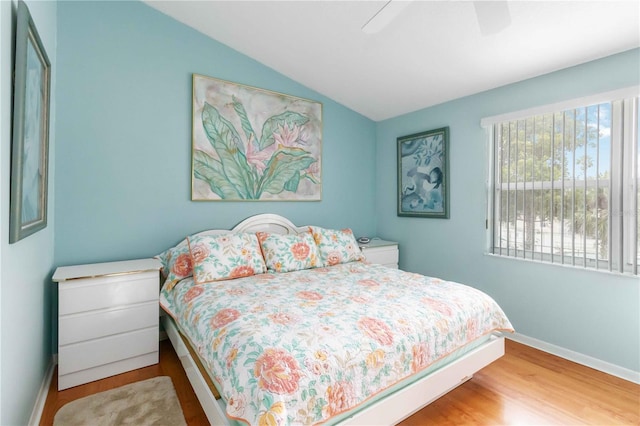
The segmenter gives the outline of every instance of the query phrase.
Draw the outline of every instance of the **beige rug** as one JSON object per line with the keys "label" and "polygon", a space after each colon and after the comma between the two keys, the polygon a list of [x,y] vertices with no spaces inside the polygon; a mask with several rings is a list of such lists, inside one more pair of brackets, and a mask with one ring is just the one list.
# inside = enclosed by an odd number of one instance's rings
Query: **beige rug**
{"label": "beige rug", "polygon": [[162,376],[131,384],[85,397],[66,404],[58,410],[54,418],[54,426],[83,426],[87,425],[96,426],[133,425],[139,426],[146,425],[178,426],[186,424],[182,410],[170,377]]}

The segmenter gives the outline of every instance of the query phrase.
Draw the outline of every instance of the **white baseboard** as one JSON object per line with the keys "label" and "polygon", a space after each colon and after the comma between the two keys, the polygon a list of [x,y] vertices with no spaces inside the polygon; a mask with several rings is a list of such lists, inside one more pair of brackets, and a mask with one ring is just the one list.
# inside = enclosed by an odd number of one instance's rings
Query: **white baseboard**
{"label": "white baseboard", "polygon": [[40,424],[40,422],[44,408],[46,400],[53,376],[54,370],[57,363],[57,354],[53,356],[45,374],[44,379],[39,390],[28,424],[30,426],[36,426]]}
{"label": "white baseboard", "polygon": [[518,333],[510,333],[504,335],[509,339],[560,357],[597,370],[623,379],[640,385],[640,372],[629,369],[577,352],[552,344]]}

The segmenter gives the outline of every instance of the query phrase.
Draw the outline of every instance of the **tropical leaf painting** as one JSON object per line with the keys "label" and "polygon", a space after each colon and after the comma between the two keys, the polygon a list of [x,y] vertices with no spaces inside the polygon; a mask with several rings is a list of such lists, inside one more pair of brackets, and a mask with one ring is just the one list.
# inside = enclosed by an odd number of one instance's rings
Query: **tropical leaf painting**
{"label": "tropical leaf painting", "polygon": [[315,201],[321,199],[321,183],[322,107],[321,103],[195,74],[193,78],[193,121],[192,200],[222,200]]}

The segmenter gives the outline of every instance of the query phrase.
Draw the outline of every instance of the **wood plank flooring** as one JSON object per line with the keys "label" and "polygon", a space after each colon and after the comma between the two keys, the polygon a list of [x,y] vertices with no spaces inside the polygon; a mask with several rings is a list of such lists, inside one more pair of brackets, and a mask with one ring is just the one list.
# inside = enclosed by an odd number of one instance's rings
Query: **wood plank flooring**
{"label": "wood plank flooring", "polygon": [[167,376],[171,377],[175,389],[188,425],[209,425],[207,419],[196,397],[179,360],[169,340],[168,339],[160,341],[160,360],[159,364],[139,369],[93,382],[60,391],[57,391],[57,367],[54,374],[40,421],[41,426],[52,426],[55,414],[63,405],[74,400],[96,393],[104,391],[135,382],[159,376]]}
{"label": "wood plank flooring", "polygon": [[[428,425],[584,425],[640,425],[640,386],[512,341],[507,340],[505,356],[479,372],[470,380],[402,422],[401,426]],[[56,411],[64,404],[81,397],[137,381],[163,375],[171,376],[188,425],[204,425],[208,424],[169,340],[160,342],[160,364],[58,392],[55,373],[43,412],[40,425],[51,425]]]}
{"label": "wood plank flooring", "polygon": [[400,425],[455,425],[466,424],[489,425],[549,425],[553,424],[572,425],[640,425],[640,386],[618,378],[506,339],[506,355],[474,375],[473,379],[447,394],[404,421]]}

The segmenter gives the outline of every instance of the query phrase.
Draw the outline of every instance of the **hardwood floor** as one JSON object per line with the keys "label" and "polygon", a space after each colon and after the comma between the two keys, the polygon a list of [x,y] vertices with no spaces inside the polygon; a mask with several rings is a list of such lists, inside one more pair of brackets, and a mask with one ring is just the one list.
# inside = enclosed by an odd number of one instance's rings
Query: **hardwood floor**
{"label": "hardwood floor", "polygon": [[48,393],[40,423],[41,426],[52,426],[56,411],[67,403],[85,396],[111,389],[138,381],[160,376],[167,376],[171,377],[175,389],[188,425],[209,425],[207,419],[196,397],[178,358],[169,340],[160,341],[160,364],[143,368],[57,392],[57,368]]}
{"label": "hardwood floor", "polygon": [[[581,424],[604,425],[640,425],[640,386],[512,341],[507,340],[505,356],[479,372],[470,380],[402,422],[401,426],[426,425],[546,425],[552,424],[575,425]],[[57,381],[54,375],[42,416],[40,425],[51,425],[56,411],[66,403],[84,396],[148,378],[164,375],[171,376],[188,425],[204,425],[208,423],[169,341],[160,342],[160,364],[57,392]]]}
{"label": "hardwood floor", "polygon": [[489,425],[547,425],[552,424],[575,425],[589,424],[594,425],[640,425],[640,386],[507,339],[505,356],[475,374],[471,380],[442,397],[401,423],[402,426],[419,425],[455,425],[466,424]]}

